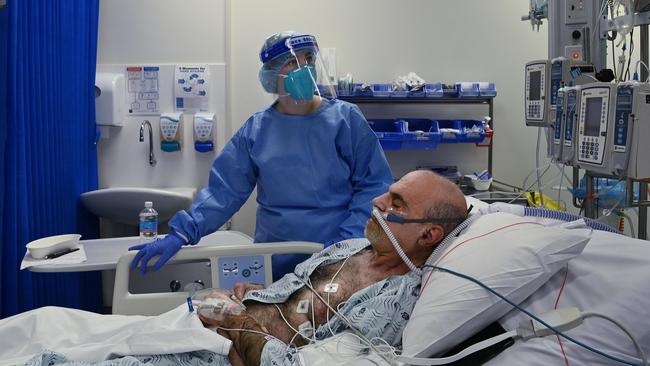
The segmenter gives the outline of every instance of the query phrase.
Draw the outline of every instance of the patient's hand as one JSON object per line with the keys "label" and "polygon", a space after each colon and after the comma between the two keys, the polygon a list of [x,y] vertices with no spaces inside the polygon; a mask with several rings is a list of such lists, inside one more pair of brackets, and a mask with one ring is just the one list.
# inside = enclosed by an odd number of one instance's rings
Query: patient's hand
{"label": "patient's hand", "polygon": [[217,290],[210,290],[206,293],[203,293],[196,297],[201,299],[197,306],[197,313],[205,325],[219,325],[231,317],[245,313],[245,307],[240,303],[232,299],[229,291],[216,289]]}
{"label": "patient's hand", "polygon": [[237,283],[233,288],[232,290],[231,290],[237,299],[242,300],[247,292],[253,290],[257,290],[265,288],[262,285],[249,283]]}

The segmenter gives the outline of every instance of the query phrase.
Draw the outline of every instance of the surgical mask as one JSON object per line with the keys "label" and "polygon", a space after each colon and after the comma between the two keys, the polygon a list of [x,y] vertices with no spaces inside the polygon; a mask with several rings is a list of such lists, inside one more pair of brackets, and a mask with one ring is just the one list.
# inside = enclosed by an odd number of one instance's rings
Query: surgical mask
{"label": "surgical mask", "polygon": [[313,98],[316,86],[316,80],[317,76],[315,67],[311,65],[305,65],[293,70],[286,75],[284,75],[284,87],[290,97],[298,101],[305,101],[310,100]]}

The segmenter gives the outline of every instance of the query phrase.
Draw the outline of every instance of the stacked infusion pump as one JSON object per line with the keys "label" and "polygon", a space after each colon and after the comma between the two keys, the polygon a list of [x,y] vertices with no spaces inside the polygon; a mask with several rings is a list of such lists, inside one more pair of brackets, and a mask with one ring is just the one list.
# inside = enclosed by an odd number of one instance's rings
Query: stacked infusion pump
{"label": "stacked infusion pump", "polygon": [[525,106],[526,126],[551,127],[555,124],[556,111],[558,100],[558,93],[562,87],[573,85],[581,85],[594,81],[594,69],[592,65],[581,63],[577,63],[563,57],[560,57],[552,60],[539,60],[530,62],[526,64],[525,75]]}
{"label": "stacked infusion pump", "polygon": [[549,147],[549,154],[555,161],[574,166],[599,174],[640,179],[650,177],[650,163],[643,158],[650,155],[650,144],[643,143],[650,138],[650,85],[646,83],[630,82],[616,84],[595,82],[585,83],[583,78],[580,86],[560,87],[570,80],[570,67],[566,59],[557,59],[552,61],[544,60],[530,62],[526,66],[526,124],[530,126],[548,127]]}
{"label": "stacked infusion pump", "polygon": [[[650,163],[647,158],[650,154],[650,145],[646,141],[650,136],[650,84],[634,82],[616,83],[595,83],[584,85],[579,89],[574,126],[575,134],[573,165],[594,173],[639,179],[650,178]],[[568,125],[572,121],[566,120],[564,125]]]}

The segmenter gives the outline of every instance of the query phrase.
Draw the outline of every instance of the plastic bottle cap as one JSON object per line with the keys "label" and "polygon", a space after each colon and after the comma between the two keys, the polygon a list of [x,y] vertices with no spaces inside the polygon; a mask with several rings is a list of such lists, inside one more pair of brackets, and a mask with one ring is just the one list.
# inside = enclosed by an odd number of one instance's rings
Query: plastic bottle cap
{"label": "plastic bottle cap", "polygon": [[150,201],[146,201],[145,204],[145,208],[151,208],[153,205],[154,204]]}

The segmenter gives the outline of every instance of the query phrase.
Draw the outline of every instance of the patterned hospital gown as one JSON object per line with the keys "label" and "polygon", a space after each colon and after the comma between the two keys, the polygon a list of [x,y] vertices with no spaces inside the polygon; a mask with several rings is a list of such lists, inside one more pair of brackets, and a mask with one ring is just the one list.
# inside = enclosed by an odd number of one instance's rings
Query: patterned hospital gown
{"label": "patterned hospital gown", "polygon": [[[401,343],[401,335],[420,292],[421,277],[413,273],[400,276],[391,276],[355,293],[349,300],[340,306],[339,312],[353,323],[356,328],[368,338],[380,337],[393,346],[399,347]],[[317,267],[341,261],[369,246],[367,239],[350,239],[335,244],[318,253],[313,254],[310,258],[297,266],[294,273],[290,273],[263,290],[249,291],[244,300],[253,300],[265,303],[283,303],[296,291],[302,288],[309,277]],[[226,357],[205,351],[199,351],[175,355],[131,356],[115,360],[105,361],[94,364],[105,366],[130,365],[230,365]],[[271,339],[265,345],[262,352],[261,365],[283,366],[296,364],[297,351],[279,340]],[[75,363],[56,353],[45,352],[30,361],[27,365],[31,366],[46,365],[89,365],[89,363]],[[339,317],[333,317],[328,323],[319,327],[315,334],[316,339],[321,340],[331,336],[330,328],[337,334],[349,328]]]}

